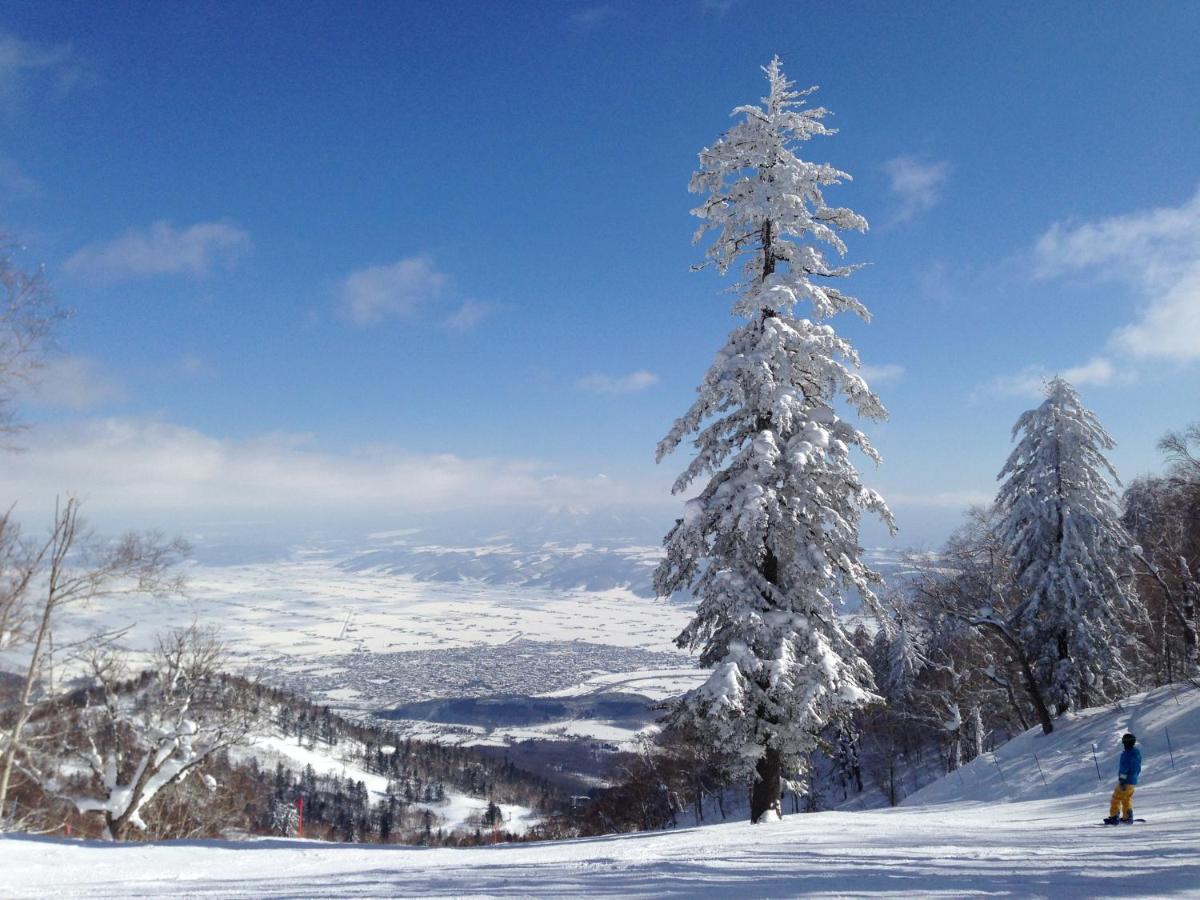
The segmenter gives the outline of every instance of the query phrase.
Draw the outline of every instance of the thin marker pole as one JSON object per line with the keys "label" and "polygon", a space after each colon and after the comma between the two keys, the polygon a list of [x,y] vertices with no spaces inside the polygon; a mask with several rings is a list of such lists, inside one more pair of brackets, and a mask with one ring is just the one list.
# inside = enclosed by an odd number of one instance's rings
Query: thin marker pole
{"label": "thin marker pole", "polygon": [[1101,774],[1100,769],[1096,755],[1096,745],[1092,742],[1091,747],[1092,753],[1097,773],[1098,781],[1103,781]]}
{"label": "thin marker pole", "polygon": [[1164,729],[1165,734],[1166,736],[1172,769],[1176,768],[1175,767],[1173,755],[1173,751],[1169,735],[1169,729]]}
{"label": "thin marker pole", "polygon": [[1003,772],[1002,768],[1001,768],[997,757],[993,754],[993,761],[1000,775],[1006,791],[1010,799],[1012,799],[1012,795]]}
{"label": "thin marker pole", "polygon": [[1048,788],[1048,785],[1045,777],[1036,754],[1032,754],[1036,764],[1044,786]]}

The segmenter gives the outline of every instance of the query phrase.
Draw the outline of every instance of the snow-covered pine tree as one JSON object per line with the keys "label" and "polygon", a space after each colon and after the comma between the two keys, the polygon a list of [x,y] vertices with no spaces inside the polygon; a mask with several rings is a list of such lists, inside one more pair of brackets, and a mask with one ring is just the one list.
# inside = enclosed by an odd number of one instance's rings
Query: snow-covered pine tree
{"label": "snow-covered pine tree", "polygon": [[1083,405],[1071,384],[1057,377],[1047,384],[1045,402],[1021,415],[1012,429],[1014,439],[1023,434],[998,476],[1002,481],[996,502],[999,515],[998,534],[1011,555],[1014,577],[1022,596],[1008,619],[1025,647],[1046,701],[1060,714],[1073,706],[1083,707],[1117,697],[1130,686],[1123,653],[1134,641],[1131,625],[1145,616],[1130,578],[1124,578],[1131,541],[1120,521],[1114,490],[1108,479],[1120,483],[1104,453],[1116,446],[1095,415]]}
{"label": "snow-covered pine tree", "polygon": [[[892,517],[880,495],[864,487],[850,457],[853,447],[879,462],[865,435],[839,416],[834,405],[842,398],[863,417],[883,420],[887,412],[855,370],[860,362],[852,346],[821,321],[846,310],[870,319],[864,306],[832,285],[855,267],[830,264],[817,241],[845,253],[839,230],[866,230],[867,220],[848,209],[827,207],[821,190],[850,177],[829,165],[803,161],[794,152],[800,141],[834,132],[822,123],[826,109],[803,107],[812,90],[794,91],[776,57],[765,69],[770,91],[761,103],[733,110],[742,119],[710,148],[704,149],[689,188],[708,197],[693,213],[703,220],[694,239],[716,233],[705,257],[721,274],[742,261],[733,312],[746,321],[732,332],[698,389],[699,397],[657,446],[660,461],[690,435],[697,454],[673,486],[678,494],[704,475],[708,482],[664,540],[667,553],[654,578],[660,596],[690,588],[698,603],[695,617],[677,639],[678,645],[701,650],[700,664],[714,670],[706,682],[683,699],[674,714],[716,744],[739,754],[752,785],[751,820],[759,821],[779,808],[783,771],[799,776],[817,733],[833,714],[873,700],[871,671],[841,626],[835,607],[845,591],[857,591],[872,608],[878,606],[871,587],[880,580],[860,559],[858,528],[862,510],[871,510],[892,528]],[[795,305],[810,303],[814,320],[794,316]]]}
{"label": "snow-covered pine tree", "polygon": [[881,629],[877,634],[876,640],[881,658],[886,661],[886,666],[879,680],[879,688],[887,699],[889,706],[901,707],[901,712],[908,712],[917,689],[918,678],[928,663],[922,646],[923,637],[912,615],[898,605],[891,622],[890,634]]}

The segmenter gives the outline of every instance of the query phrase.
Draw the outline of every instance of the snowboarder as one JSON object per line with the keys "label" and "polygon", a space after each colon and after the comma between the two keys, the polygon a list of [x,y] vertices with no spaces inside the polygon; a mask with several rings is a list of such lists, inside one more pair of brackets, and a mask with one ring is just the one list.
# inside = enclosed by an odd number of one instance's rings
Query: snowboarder
{"label": "snowboarder", "polygon": [[1118,783],[1111,797],[1109,818],[1104,819],[1104,824],[1133,823],[1132,799],[1139,777],[1142,758],[1140,749],[1135,746],[1136,738],[1133,734],[1127,733],[1122,737],[1123,751],[1119,759],[1118,774]]}

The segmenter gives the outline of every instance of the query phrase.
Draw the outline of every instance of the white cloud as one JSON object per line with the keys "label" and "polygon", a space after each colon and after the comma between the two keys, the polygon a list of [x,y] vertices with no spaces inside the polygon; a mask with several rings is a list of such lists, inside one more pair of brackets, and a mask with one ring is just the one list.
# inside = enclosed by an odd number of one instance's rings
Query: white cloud
{"label": "white cloud", "polygon": [[898,364],[885,364],[880,366],[864,365],[859,369],[858,373],[868,384],[881,383],[891,383],[901,380],[906,373],[905,367]]}
{"label": "white cloud", "polygon": [[1108,342],[1110,350],[1137,360],[1167,360],[1182,363],[1200,360],[1200,190],[1181,206],[1152,209],[1080,223],[1055,223],[1038,241],[1034,251],[1035,275],[1041,279],[1081,274],[1095,279],[1125,282],[1137,292],[1142,302],[1135,321],[1114,330]]}
{"label": "white cloud", "polygon": [[444,324],[451,329],[457,331],[467,331],[477,326],[493,311],[493,307],[489,304],[467,298],[456,311],[446,318]]}
{"label": "white cloud", "polygon": [[942,190],[949,173],[949,164],[943,161],[927,162],[913,156],[900,156],[886,161],[883,167],[890,180],[890,190],[899,205],[892,222],[901,223],[909,221],[932,208],[940,199]]}
{"label": "white cloud", "polygon": [[74,275],[97,278],[108,281],[121,281],[142,277],[177,274],[204,276],[217,266],[230,267],[251,248],[249,234],[233,222],[204,222],[178,230],[165,221],[157,221],[146,230],[131,230],[109,241],[89,244],[72,255],[64,265],[64,271]]}
{"label": "white cloud", "polygon": [[1138,358],[1160,358],[1182,362],[1189,362],[1200,359],[1200,259],[1196,259],[1186,271],[1154,297],[1142,312],[1139,320],[1116,330],[1112,337],[1113,345]]}
{"label": "white cloud", "polygon": [[576,12],[570,15],[567,20],[570,27],[577,32],[587,32],[595,30],[615,18],[619,18],[623,15],[622,11],[610,5],[602,5],[587,8]]}
{"label": "white cloud", "polygon": [[216,374],[216,370],[205,358],[193,353],[189,353],[181,357],[178,363],[178,370],[185,375],[199,377],[204,377]]}
{"label": "white cloud", "polygon": [[414,256],[401,259],[393,264],[368,267],[351,273],[343,282],[340,289],[342,313],[352,322],[358,325],[374,324],[390,317],[405,318],[413,316],[424,304],[439,297],[450,282],[449,276],[438,270],[427,256]]}
{"label": "white cloud", "polygon": [[1061,377],[1076,387],[1094,385],[1101,386],[1124,381],[1128,378],[1124,373],[1119,372],[1110,360],[1103,357],[1095,357],[1080,366],[1070,367],[1061,372]]}
{"label": "white cloud", "polygon": [[56,496],[73,492],[85,497],[90,517],[168,527],[203,516],[245,521],[256,518],[323,520],[332,517],[374,516],[465,509],[583,505],[592,507],[640,501],[645,493],[611,478],[565,475],[528,460],[466,458],[452,454],[419,454],[378,446],[344,454],[315,449],[311,436],[278,434],[237,441],[220,439],[186,427],[142,419],[107,418],[36,427],[22,441],[29,452],[8,456],[0,470],[0,495],[29,509],[41,509]]}
{"label": "white cloud", "polygon": [[24,399],[35,405],[76,410],[86,409],[125,399],[126,393],[119,383],[105,373],[94,360],[81,356],[60,356],[50,359],[44,367],[35,372]]}
{"label": "white cloud", "polygon": [[623,376],[615,376],[598,373],[591,374],[577,381],[577,387],[588,392],[603,394],[626,394],[640,392],[661,382],[659,376],[646,370],[638,370]]}
{"label": "white cloud", "polygon": [[[1097,355],[1084,364],[1056,371],[1052,371],[1043,365],[1032,365],[1013,375],[999,376],[988,383],[983,392],[991,395],[1022,397],[1033,399],[1044,397],[1046,383],[1055,376],[1061,377],[1077,388],[1131,383],[1137,378],[1133,372],[1118,369],[1110,359]],[[978,399],[980,392],[975,392],[971,399]]]}
{"label": "white cloud", "polygon": [[7,32],[0,32],[0,100],[10,103],[30,89],[35,81],[47,82],[61,93],[78,83],[82,75],[82,70],[70,44],[47,45],[24,40]]}

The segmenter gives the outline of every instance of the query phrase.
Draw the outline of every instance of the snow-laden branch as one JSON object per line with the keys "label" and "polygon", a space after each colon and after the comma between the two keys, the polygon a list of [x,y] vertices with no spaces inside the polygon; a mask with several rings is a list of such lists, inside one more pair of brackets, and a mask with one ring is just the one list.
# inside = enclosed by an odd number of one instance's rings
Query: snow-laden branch
{"label": "snow-laden branch", "polygon": [[80,813],[101,813],[106,838],[120,840],[129,826],[145,829],[144,811],[162,791],[181,780],[215,754],[245,741],[255,717],[220,680],[219,665],[225,656],[213,632],[191,626],[160,641],[154,668],[129,681],[122,663],[111,653],[99,654],[93,664],[94,687],[80,717],[77,732],[58,761],[69,770],[74,759],[85,765],[92,776],[83,790],[62,788],[57,776],[44,786],[71,802]]}

